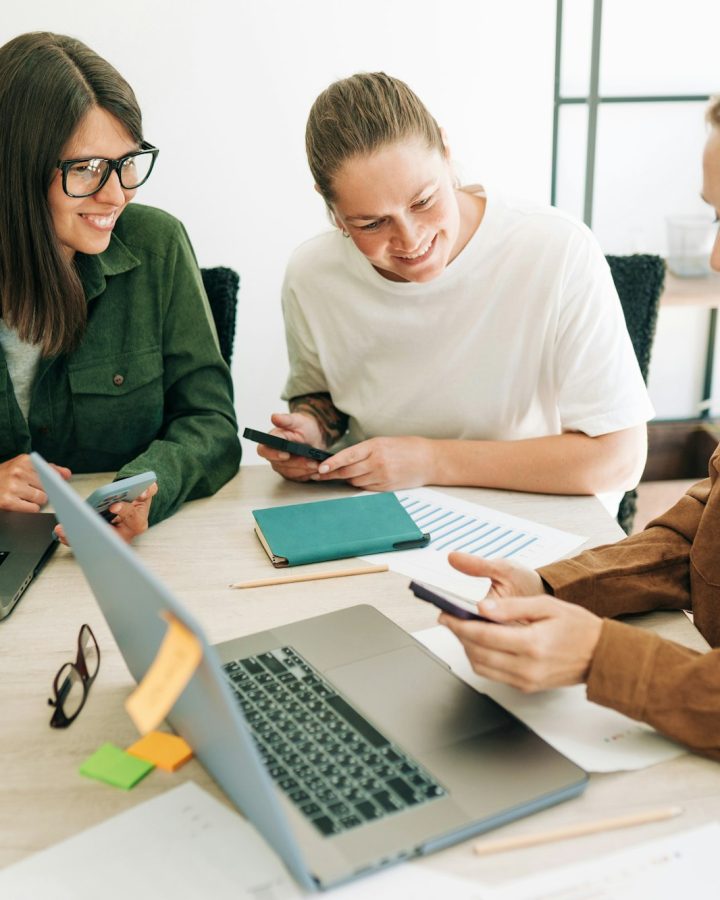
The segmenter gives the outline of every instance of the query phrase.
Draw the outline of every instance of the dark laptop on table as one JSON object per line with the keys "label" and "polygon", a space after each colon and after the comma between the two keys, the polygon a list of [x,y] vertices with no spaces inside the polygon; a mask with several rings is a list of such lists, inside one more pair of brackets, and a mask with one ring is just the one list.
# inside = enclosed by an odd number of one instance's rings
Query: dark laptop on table
{"label": "dark laptop on table", "polygon": [[154,659],[167,627],[159,612],[170,611],[196,635],[203,648],[202,662],[167,718],[239,809],[254,823],[302,885],[310,889],[325,888],[406,858],[430,852],[581,793],[588,776],[493,701],[464,684],[418,642],[371,606],[355,606],[210,647],[199,625],[105,522],[84,503],[36,453],[32,460],[134,679],[140,680]]}
{"label": "dark laptop on table", "polygon": [[47,513],[27,513],[7,511],[0,511],[0,620],[9,615],[35,576],[53,553],[57,545],[52,533],[57,521],[54,515]]}

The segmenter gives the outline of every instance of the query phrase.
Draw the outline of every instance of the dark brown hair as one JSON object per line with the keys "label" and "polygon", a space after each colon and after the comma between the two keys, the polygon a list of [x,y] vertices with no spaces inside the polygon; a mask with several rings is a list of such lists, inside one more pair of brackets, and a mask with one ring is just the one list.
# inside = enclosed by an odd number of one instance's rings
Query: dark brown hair
{"label": "dark brown hair", "polygon": [[346,160],[359,155],[366,155],[392,143],[410,138],[418,138],[426,143],[428,148],[444,153],[444,144],[439,126],[419,98],[405,83],[382,72],[360,73],[335,82],[319,95],[311,109],[306,128],[306,150],[310,169],[317,185],[328,206],[332,205],[334,199],[332,183],[335,176]]}
{"label": "dark brown hair", "polygon": [[56,236],[48,204],[48,192],[64,147],[91,108],[101,107],[118,119],[138,146],[142,141],[142,118],[134,93],[122,76],[107,62],[77,39],[45,32],[22,34],[0,47],[0,300],[3,318],[9,326],[16,328],[21,339],[40,344],[45,357],[71,351],[79,343],[85,328],[87,312],[83,288],[72,260],[68,258]]}

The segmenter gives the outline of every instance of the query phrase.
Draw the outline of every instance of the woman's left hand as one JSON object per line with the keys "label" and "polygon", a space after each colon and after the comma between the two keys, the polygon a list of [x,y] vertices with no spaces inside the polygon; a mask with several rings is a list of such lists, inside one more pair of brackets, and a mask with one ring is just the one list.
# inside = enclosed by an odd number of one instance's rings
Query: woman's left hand
{"label": "woman's left hand", "polygon": [[586,682],[602,627],[602,619],[580,606],[546,595],[534,597],[489,598],[477,603],[480,614],[494,621],[488,622],[464,620],[442,612],[438,621],[449,628],[460,640],[473,669],[478,675],[513,686],[524,692],[533,692]]}
{"label": "woman's left hand", "polygon": [[374,491],[390,491],[395,489],[416,487],[431,483],[434,466],[433,441],[422,437],[404,436],[400,437],[375,437],[341,450],[319,465],[317,474],[312,476],[312,480],[319,481],[342,479],[356,487]]}
{"label": "woman's left hand", "polygon": [[[109,512],[115,515],[110,522],[123,540],[129,543],[136,537],[148,529],[148,519],[152,498],[158,491],[157,483],[154,483],[134,500],[130,502],[118,502],[109,507]],[[69,547],[69,543],[61,525],[56,525],[55,532],[60,542]]]}

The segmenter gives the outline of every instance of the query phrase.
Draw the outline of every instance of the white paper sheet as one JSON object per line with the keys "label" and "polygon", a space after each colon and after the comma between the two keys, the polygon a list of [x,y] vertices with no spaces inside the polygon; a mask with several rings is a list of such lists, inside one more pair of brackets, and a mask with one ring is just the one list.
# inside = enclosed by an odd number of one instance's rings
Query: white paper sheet
{"label": "white paper sheet", "polygon": [[508,559],[531,568],[542,566],[568,554],[585,542],[586,538],[513,516],[427,488],[396,491],[396,495],[421,530],[431,534],[430,544],[423,548],[364,557],[371,563],[387,563],[390,569],[418,580],[444,588],[471,599],[481,599],[488,592],[489,581],[468,576],[454,570],[447,561],[448,552],[457,550],[492,559]]}
{"label": "white paper sheet", "polygon": [[235,900],[284,900],[300,896],[298,888],[277,856],[249,823],[192,782],[188,782],[30,857],[0,872],[0,897],[15,900],[142,900],[197,900],[204,897],[231,897]]}
{"label": "white paper sheet", "polygon": [[716,900],[719,894],[716,859],[717,849],[720,844],[720,824],[714,823],[638,845],[593,861],[555,869],[517,881],[486,893],[491,900],[675,900],[685,897],[695,900]]}
{"label": "white paper sheet", "polygon": [[579,685],[532,694],[524,694],[515,688],[490,681],[475,674],[470,665],[461,644],[451,632],[442,625],[414,633],[414,637],[450,666],[453,672],[472,687],[486,694],[516,716],[554,747],[588,772],[604,772],[640,769],[678,756],[686,752],[681,746],[660,735],[651,727],[587,700],[585,686]]}

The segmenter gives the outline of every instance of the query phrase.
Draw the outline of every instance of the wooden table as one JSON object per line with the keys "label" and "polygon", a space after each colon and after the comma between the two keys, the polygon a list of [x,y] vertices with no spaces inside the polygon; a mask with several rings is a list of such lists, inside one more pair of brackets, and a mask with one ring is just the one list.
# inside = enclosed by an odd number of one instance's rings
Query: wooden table
{"label": "wooden table", "polygon": [[[6,621],[0,622],[0,867],[7,865],[191,778],[220,799],[225,797],[195,760],[174,774],[156,770],[129,793],[79,776],[77,767],[106,740],[125,748],[138,736],[122,705],[133,684],[114,641],[70,551],[61,547]],[[331,485],[291,486],[265,466],[247,466],[214,497],[189,503],[175,517],[158,525],[136,542],[137,553],[199,619],[212,643],[360,602],[371,602],[408,631],[432,626],[437,621],[433,608],[414,599],[407,589],[407,577],[388,573],[237,591],[228,589],[228,584],[274,573],[252,530],[251,509],[278,503],[342,496],[349,490]],[[474,857],[469,841],[415,863],[489,882],[500,882],[572,860],[593,856],[720,817],[720,770],[716,764],[690,754],[639,772],[593,775],[584,796],[505,827],[501,833],[512,835],[679,802],[686,814],[671,821],[485,858]],[[449,493],[553,526],[589,536],[588,546],[620,539],[622,531],[593,497],[557,497],[475,489],[451,489]],[[91,625],[101,647],[101,669],[82,714],[67,730],[49,729],[50,709],[46,704],[53,676],[62,663],[75,657],[78,630],[85,621]],[[643,617],[642,624],[700,649],[707,646],[682,613],[664,613]],[[78,476],[72,483],[83,497],[105,480],[102,476]]]}

